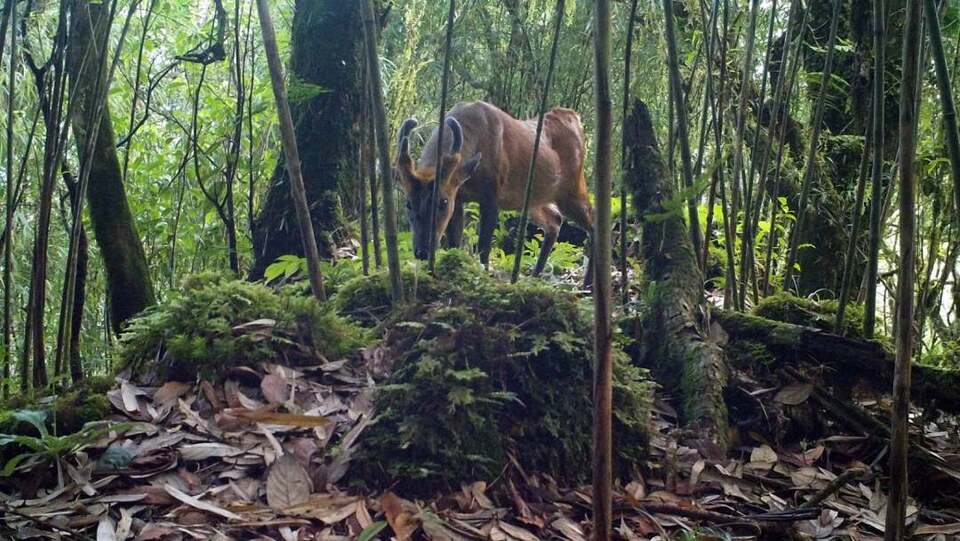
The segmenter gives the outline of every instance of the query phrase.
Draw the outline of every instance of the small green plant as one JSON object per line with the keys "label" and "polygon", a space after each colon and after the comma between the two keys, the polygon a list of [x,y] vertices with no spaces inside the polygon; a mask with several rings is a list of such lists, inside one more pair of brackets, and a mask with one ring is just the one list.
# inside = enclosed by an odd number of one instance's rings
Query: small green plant
{"label": "small green plant", "polygon": [[111,431],[123,430],[126,425],[118,424],[107,426],[100,424],[88,424],[78,432],[61,436],[50,434],[46,426],[48,412],[36,410],[16,410],[0,413],[0,423],[6,424],[15,423],[25,423],[36,429],[38,436],[4,434],[0,434],[0,448],[12,445],[19,445],[22,451],[6,461],[0,475],[7,478],[24,462],[33,462],[35,466],[43,463],[52,462],[59,467],[59,463],[62,458],[92,444]]}

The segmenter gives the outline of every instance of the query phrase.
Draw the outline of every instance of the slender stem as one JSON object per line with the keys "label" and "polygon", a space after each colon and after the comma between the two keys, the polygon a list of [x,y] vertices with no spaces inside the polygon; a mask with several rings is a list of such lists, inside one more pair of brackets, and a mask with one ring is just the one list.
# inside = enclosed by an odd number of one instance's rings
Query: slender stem
{"label": "slender stem", "polygon": [[372,0],[362,0],[365,48],[373,112],[373,120],[376,132],[378,159],[380,168],[380,184],[382,189],[384,216],[384,233],[391,286],[391,296],[394,301],[402,300],[403,294],[397,245],[397,214],[392,182],[387,133],[386,116],[384,105],[376,40],[375,14]]}
{"label": "slender stem", "polygon": [[[439,184],[445,179],[443,168],[443,148],[449,78],[449,69],[455,13],[455,0],[449,0],[449,7],[447,16],[443,68],[441,84],[440,109],[437,139],[437,153],[435,175],[431,193],[431,227],[435,227],[437,221]],[[435,271],[435,258],[437,235],[431,234],[429,244],[429,255],[428,263],[431,274]],[[455,204],[451,200],[450,204]]]}
{"label": "slender stem", "polygon": [[675,32],[675,25],[672,0],[664,0],[665,33],[668,51],[668,60],[674,107],[676,116],[683,175],[684,186],[687,193],[687,206],[692,243],[695,253],[701,253],[703,244],[698,212],[698,191],[694,183],[693,166],[689,140],[687,110],[679,67],[679,62]]}
{"label": "slender stem", "polygon": [[521,263],[523,252],[523,241],[525,236],[536,163],[539,150],[551,83],[553,78],[564,9],[565,0],[557,0],[555,12],[555,25],[548,69],[539,105],[538,120],[535,134],[532,154],[525,186],[524,199],[521,211],[514,245],[515,249],[511,279],[511,283],[516,283],[519,277]]}
{"label": "slender stem", "polygon": [[754,177],[758,163],[758,157],[763,158],[763,152],[757,152],[760,145],[760,116],[766,96],[770,60],[772,52],[773,31],[777,21],[777,14],[778,0],[773,0],[766,42],[766,47],[760,92],[757,101],[757,122],[755,128],[753,142],[751,146],[751,155],[749,171],[745,178],[743,231],[741,245],[741,256],[739,296],[738,302],[741,309],[745,306],[748,277],[752,274],[751,263],[753,259],[753,244],[754,230],[752,226],[753,220],[753,195]]}
{"label": "slender stem", "polygon": [[[629,242],[627,213],[628,203],[627,186],[624,178],[622,176],[620,195],[621,202],[620,209],[620,251],[619,258],[621,277],[621,303],[625,305],[629,299],[629,281],[627,259],[627,253]],[[632,58],[635,22],[638,0],[631,0],[627,30],[626,46],[625,50],[621,126],[625,123],[628,115],[630,98]],[[621,150],[621,176],[625,170],[626,158],[626,145],[622,141]],[[703,150],[701,146],[700,157],[702,157]],[[709,63],[708,65],[708,79],[709,77]],[[706,112],[702,117],[706,118]],[[701,140],[705,139],[701,135]]]}
{"label": "slender stem", "polygon": [[594,377],[593,490],[593,540],[598,541],[612,540],[612,368],[611,345],[612,336],[611,313],[611,206],[612,184],[611,180],[612,108],[609,75],[610,45],[610,0],[594,0],[595,35],[594,50],[596,125],[595,167],[596,213],[593,236],[594,293],[595,354]]}
{"label": "slender stem", "polygon": [[273,90],[277,105],[285,160],[290,182],[291,194],[293,199],[307,263],[310,282],[313,295],[319,300],[325,300],[325,294],[322,275],[320,269],[320,260],[302,176],[301,166],[294,127],[288,100],[282,65],[278,50],[274,28],[268,6],[267,0],[257,0],[257,7]]}
{"label": "slender stem", "polygon": [[10,50],[6,136],[6,175],[7,183],[5,191],[5,240],[3,250],[4,267],[3,271],[4,297],[3,320],[3,399],[9,398],[10,360],[12,353],[11,303],[12,299],[12,258],[14,189],[14,155],[13,150],[14,138],[14,112],[16,93],[17,45],[16,12],[14,0],[7,0],[6,16],[10,24]]}
{"label": "slender stem", "polygon": [[[755,44],[756,22],[759,9],[759,0],[751,0],[748,29],[742,67],[737,109],[733,167],[730,189],[729,213],[734,236],[726,240],[735,246],[735,237],[739,220],[739,213],[741,193],[741,184],[745,182],[743,177],[744,143],[750,83],[753,67],[753,55]],[[735,309],[742,310],[742,294],[733,293],[733,304]],[[741,287],[745,286],[745,281],[741,281]],[[739,288],[734,290],[731,284],[732,291],[739,291]]]}
{"label": "slender stem", "polygon": [[822,73],[819,92],[812,121],[811,132],[796,220],[792,232],[784,278],[784,287],[790,288],[793,277],[794,267],[797,260],[800,241],[804,230],[808,209],[808,204],[813,183],[813,179],[823,116],[826,105],[826,96],[832,74],[832,67],[840,14],[841,0],[833,0],[833,8],[825,62]]}
{"label": "slender stem", "polygon": [[844,323],[846,308],[849,301],[851,283],[861,231],[861,218],[863,214],[863,207],[869,159],[872,150],[872,142],[869,132],[873,122],[871,117],[868,127],[861,159],[856,192],[856,197],[852,212],[852,224],[841,281],[839,298],[835,326],[835,333],[845,335]]}
{"label": "slender stem", "polygon": [[887,503],[885,527],[885,541],[895,541],[906,538],[905,518],[907,499],[910,387],[911,383],[911,364],[914,348],[914,331],[915,227],[916,223],[915,204],[916,116],[918,107],[920,66],[919,60],[920,42],[921,0],[910,0],[907,4],[902,60],[903,70],[900,99],[899,128],[901,151],[899,186],[900,190],[899,219],[899,274],[897,282],[897,315],[896,354],[891,421],[892,431],[890,450],[890,488]]}
{"label": "slender stem", "polygon": [[871,199],[867,267],[865,279],[866,288],[864,314],[864,337],[873,338],[875,334],[877,299],[877,282],[879,267],[879,250],[881,238],[882,203],[884,190],[882,185],[884,144],[884,77],[885,69],[884,48],[885,0],[875,0],[873,10],[873,28],[874,72],[877,74],[874,79],[872,102],[872,144],[874,149],[871,174]]}

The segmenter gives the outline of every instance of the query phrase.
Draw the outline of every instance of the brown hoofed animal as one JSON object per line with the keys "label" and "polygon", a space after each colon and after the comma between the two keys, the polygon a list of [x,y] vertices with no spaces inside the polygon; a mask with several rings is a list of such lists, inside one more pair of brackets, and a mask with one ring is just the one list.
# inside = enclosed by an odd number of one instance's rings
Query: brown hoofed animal
{"label": "brown hoofed animal", "polygon": [[[533,151],[537,119],[518,120],[487,102],[458,103],[446,116],[442,177],[439,184],[436,222],[431,226],[431,195],[436,172],[438,129],[434,130],[415,165],[409,151],[409,135],[418,122],[411,117],[403,123],[398,134],[399,149],[395,171],[396,178],[407,195],[406,205],[413,237],[414,254],[419,259],[428,259],[431,237],[437,247],[445,231],[447,247],[459,247],[462,238],[464,202],[478,201],[480,210],[478,247],[482,264],[488,263],[493,234],[497,226],[499,209],[520,210],[523,204],[525,186]],[[540,275],[558,235],[565,216],[588,232],[592,233],[593,215],[584,174],[585,142],[579,115],[572,110],[558,107],[546,113],[533,181],[529,211],[531,219],[544,230],[544,238],[533,275]],[[588,263],[588,284],[591,269]]]}

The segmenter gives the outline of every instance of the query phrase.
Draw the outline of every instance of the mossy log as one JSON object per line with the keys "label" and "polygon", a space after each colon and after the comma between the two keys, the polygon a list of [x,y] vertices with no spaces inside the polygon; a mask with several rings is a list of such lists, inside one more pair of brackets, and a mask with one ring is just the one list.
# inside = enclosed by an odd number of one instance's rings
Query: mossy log
{"label": "mossy log", "polygon": [[682,412],[685,424],[723,451],[727,445],[727,410],[724,400],[724,389],[730,375],[721,348],[708,337],[703,315],[707,313],[703,292],[703,279],[682,213],[681,197],[674,197],[672,181],[666,170],[656,139],[648,109],[642,101],[636,100],[623,128],[625,146],[627,150],[625,180],[631,191],[637,217],[643,219],[642,253],[645,277],[653,292],[648,311],[643,318],[642,356],[646,365],[654,369],[660,381],[669,388],[679,388],[682,395]]}
{"label": "mossy log", "polygon": [[[776,321],[729,311],[716,311],[713,315],[732,341],[751,341],[761,343],[782,362],[797,362],[810,361],[830,367],[845,381],[861,381],[883,391],[892,390],[894,363],[894,354],[878,342],[845,337],[815,328]],[[940,369],[914,363],[912,374],[912,385],[911,396],[919,403],[953,413],[960,412],[960,395],[956,391],[960,386],[960,371]]]}

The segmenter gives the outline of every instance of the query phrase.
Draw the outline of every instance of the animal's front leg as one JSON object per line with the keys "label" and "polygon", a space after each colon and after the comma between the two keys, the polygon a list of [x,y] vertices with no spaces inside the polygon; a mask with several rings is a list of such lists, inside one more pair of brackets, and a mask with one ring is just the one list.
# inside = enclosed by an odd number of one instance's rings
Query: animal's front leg
{"label": "animal's front leg", "polygon": [[453,212],[445,233],[445,241],[444,246],[447,248],[460,248],[462,241],[464,226],[464,205],[458,198],[454,207]]}
{"label": "animal's front leg", "polygon": [[480,255],[480,259],[484,267],[488,267],[489,261],[489,255],[491,248],[494,232],[498,225],[498,207],[495,199],[491,197],[485,200],[480,203],[480,215],[478,233],[478,248]]}

